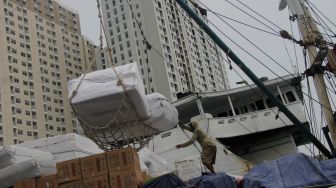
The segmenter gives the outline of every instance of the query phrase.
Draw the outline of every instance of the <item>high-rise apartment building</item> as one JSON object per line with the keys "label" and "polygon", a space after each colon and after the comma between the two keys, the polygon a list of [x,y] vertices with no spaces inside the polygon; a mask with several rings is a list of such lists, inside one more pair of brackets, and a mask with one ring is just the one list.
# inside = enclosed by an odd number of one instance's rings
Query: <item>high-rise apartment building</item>
{"label": "high-rise apartment building", "polygon": [[[146,93],[159,92],[163,94],[172,101],[177,100],[176,93],[181,92],[220,91],[228,89],[229,85],[226,70],[224,64],[224,58],[214,43],[181,9],[174,0],[138,0],[134,1],[122,0],[100,0],[107,37],[107,41],[111,49],[112,55],[112,63],[117,65],[132,62],[137,62],[140,68]],[[151,49],[146,48],[147,45],[144,39],[144,35],[152,47]],[[199,15],[199,10],[195,9]]]}
{"label": "high-rise apartment building", "polygon": [[96,49],[96,66],[97,70],[105,69],[111,67],[112,67],[111,59],[109,53],[108,48],[106,47],[100,48],[100,47]]}
{"label": "high-rise apartment building", "polygon": [[75,120],[68,99],[67,85],[68,80],[78,76],[85,71],[85,65],[89,59],[84,56],[83,41],[80,30],[80,23],[78,14],[74,11],[53,0],[1,0],[0,5],[0,87],[1,98],[0,102],[1,106],[0,115],[0,145],[7,145],[19,143],[29,140],[52,136],[65,133],[73,132],[75,128]]}

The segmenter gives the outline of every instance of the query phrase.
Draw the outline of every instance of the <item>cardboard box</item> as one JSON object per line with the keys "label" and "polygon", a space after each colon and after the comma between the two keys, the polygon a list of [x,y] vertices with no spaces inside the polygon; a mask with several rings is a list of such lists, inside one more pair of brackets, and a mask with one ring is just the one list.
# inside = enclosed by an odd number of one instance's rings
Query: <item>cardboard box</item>
{"label": "cardboard box", "polygon": [[23,180],[15,183],[14,186],[14,188],[36,188],[36,180],[34,179],[26,179],[28,180]]}
{"label": "cardboard box", "polygon": [[58,183],[57,176],[56,174],[54,175],[44,176],[37,178],[37,188],[58,188]]}
{"label": "cardboard box", "polygon": [[82,180],[78,180],[80,181],[69,182],[69,183],[61,184],[60,183],[59,188],[83,188],[84,185]]}
{"label": "cardboard box", "polygon": [[150,178],[146,171],[142,171],[142,175],[143,179],[144,182],[150,179]]}
{"label": "cardboard box", "polygon": [[57,176],[56,174],[54,175],[44,176],[37,178],[37,188],[58,188],[58,183]]}
{"label": "cardboard box", "polygon": [[81,160],[79,159],[72,159],[74,160],[63,161],[65,162],[60,162],[56,164],[57,172],[58,183],[64,183],[78,180],[82,179],[82,173],[81,164]]}
{"label": "cardboard box", "polygon": [[83,188],[110,188],[109,180],[109,176],[107,175],[102,175],[104,176],[100,176],[87,179],[83,180]]}
{"label": "cardboard box", "polygon": [[142,174],[140,172],[140,174],[135,171],[125,171],[121,172],[115,172],[111,173],[110,171],[110,184],[111,188],[137,188],[143,184]]}
{"label": "cardboard box", "polygon": [[105,153],[101,153],[103,154],[99,154],[82,158],[81,157],[82,172],[83,178],[90,178],[98,176],[107,175],[108,173],[108,169],[107,164],[106,157]]}
{"label": "cardboard box", "polygon": [[134,170],[139,170],[141,175],[141,171],[139,157],[136,151],[132,148],[123,148],[125,149],[121,149],[107,152],[106,155],[107,160],[108,164],[108,169],[110,173],[112,172],[116,172]]}

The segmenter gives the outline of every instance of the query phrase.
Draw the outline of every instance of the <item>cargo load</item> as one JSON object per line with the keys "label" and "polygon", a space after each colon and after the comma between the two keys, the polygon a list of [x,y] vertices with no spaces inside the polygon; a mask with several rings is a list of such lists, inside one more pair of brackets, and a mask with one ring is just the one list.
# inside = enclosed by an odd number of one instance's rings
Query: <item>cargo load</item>
{"label": "cargo load", "polygon": [[51,153],[27,148],[18,146],[17,145],[13,145],[11,146],[0,146],[0,170],[4,168],[21,162],[32,159],[36,159],[53,160],[53,156]]}
{"label": "cargo load", "polygon": [[51,160],[42,160],[33,159],[25,161],[24,161],[7,167],[1,170],[0,171],[0,187],[8,187],[13,186],[16,182],[27,179],[54,174],[56,173],[56,166],[55,161]]}
{"label": "cargo load", "polygon": [[69,81],[69,98],[78,121],[86,135],[97,143],[104,150],[118,149],[127,145],[137,143],[133,147],[140,149],[148,143],[149,138],[161,131],[166,131],[176,126],[178,122],[178,112],[163,95],[156,93],[146,96],[142,79],[138,70],[137,63],[132,63],[115,67],[84,74],[79,78]]}
{"label": "cargo load", "polygon": [[174,127],[178,124],[178,113],[176,109],[162,94],[157,93],[153,93],[146,96],[146,100],[149,106],[151,112],[151,116],[147,119],[144,122],[153,128],[163,132],[168,130]]}
{"label": "cargo load", "polygon": [[68,133],[70,134],[56,136],[32,141],[28,141],[16,146],[42,151],[49,152],[54,156],[55,161],[63,161],[81,157],[84,157],[103,152],[93,141],[87,138],[77,134],[73,133]]}
{"label": "cargo load", "polygon": [[[80,119],[90,125],[99,126],[104,127],[111,119],[111,114],[116,113],[120,107],[125,94],[124,89],[126,89],[127,95],[140,117],[140,118],[145,119],[150,116],[150,110],[145,98],[145,94],[142,79],[138,71],[137,65],[135,62],[121,66],[115,67],[115,69],[119,76],[117,76],[112,68],[97,71],[86,74],[77,79],[71,80],[69,83],[69,95],[72,105]],[[118,77],[122,78],[122,82],[125,87],[123,88]],[[128,114],[128,111],[120,111],[120,113]]]}

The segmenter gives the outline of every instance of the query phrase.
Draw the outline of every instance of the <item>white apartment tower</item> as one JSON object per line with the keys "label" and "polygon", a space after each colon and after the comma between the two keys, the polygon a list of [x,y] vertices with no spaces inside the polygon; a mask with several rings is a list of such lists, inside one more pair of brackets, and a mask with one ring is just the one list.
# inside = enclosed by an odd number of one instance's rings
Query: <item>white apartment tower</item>
{"label": "white apartment tower", "polygon": [[0,102],[1,106],[0,111],[0,145],[9,145],[35,139],[73,132],[75,128],[74,116],[71,109],[68,99],[67,85],[68,80],[78,76],[84,71],[86,59],[83,51],[83,40],[80,31],[80,24],[78,14],[54,0],[0,0],[0,37]]}
{"label": "white apartment tower", "polygon": [[[106,28],[107,40],[112,52],[112,63],[117,65],[132,62],[137,62],[140,68],[146,93],[159,92],[163,94],[172,101],[177,99],[176,94],[179,92],[221,91],[229,88],[229,84],[222,54],[211,40],[186,14],[176,3],[174,0],[100,0],[104,23]],[[142,31],[151,45],[153,49],[146,49],[146,44],[142,35]],[[138,23],[141,27],[141,31],[138,25]]]}

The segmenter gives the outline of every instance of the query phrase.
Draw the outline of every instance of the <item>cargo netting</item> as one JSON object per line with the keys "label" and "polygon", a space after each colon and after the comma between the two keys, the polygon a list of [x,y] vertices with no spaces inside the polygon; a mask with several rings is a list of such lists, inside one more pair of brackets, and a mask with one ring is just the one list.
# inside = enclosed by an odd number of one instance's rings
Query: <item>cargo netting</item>
{"label": "cargo netting", "polygon": [[148,144],[148,143],[153,137],[155,135],[159,133],[159,131],[145,124],[143,120],[140,119],[138,114],[133,105],[129,99],[126,92],[125,92],[120,106],[118,108],[115,113],[111,114],[110,121],[104,126],[98,126],[90,125],[78,117],[79,122],[82,128],[83,128],[84,134],[94,141],[100,148],[106,151],[118,149],[125,147],[131,147],[137,150],[139,150]]}

